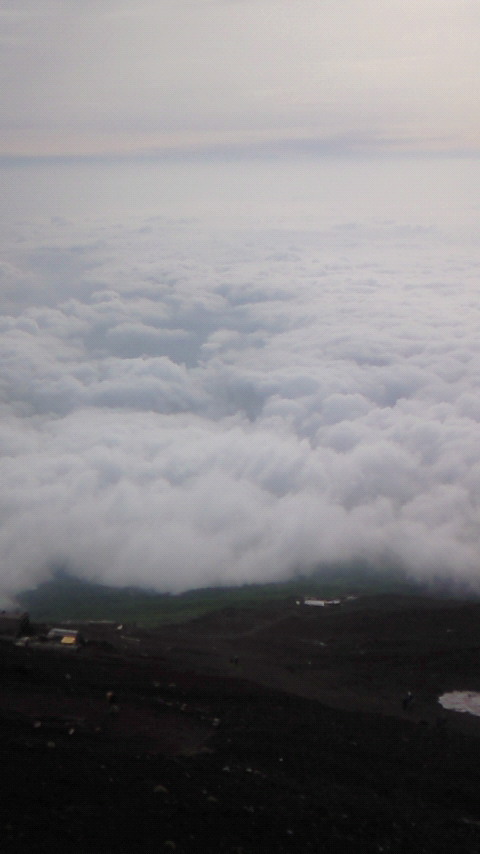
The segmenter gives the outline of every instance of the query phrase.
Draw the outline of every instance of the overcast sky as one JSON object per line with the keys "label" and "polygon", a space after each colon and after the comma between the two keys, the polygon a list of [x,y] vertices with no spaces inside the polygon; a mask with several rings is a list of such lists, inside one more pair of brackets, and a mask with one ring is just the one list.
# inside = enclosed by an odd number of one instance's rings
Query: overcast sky
{"label": "overcast sky", "polygon": [[1,76],[0,81],[0,153],[7,155],[106,155],[171,150],[234,150],[262,145],[273,150],[284,144],[354,151],[479,151],[479,79],[480,7],[477,0],[287,0],[82,0],[2,0],[0,7]]}
{"label": "overcast sky", "polygon": [[0,146],[0,597],[42,580],[58,565],[109,584],[139,584],[174,591],[210,584],[279,579],[326,562],[365,559],[380,567],[397,563],[419,578],[445,576],[480,590],[480,382],[478,87],[479,3],[475,0],[341,0],[170,0],[1,2]]}

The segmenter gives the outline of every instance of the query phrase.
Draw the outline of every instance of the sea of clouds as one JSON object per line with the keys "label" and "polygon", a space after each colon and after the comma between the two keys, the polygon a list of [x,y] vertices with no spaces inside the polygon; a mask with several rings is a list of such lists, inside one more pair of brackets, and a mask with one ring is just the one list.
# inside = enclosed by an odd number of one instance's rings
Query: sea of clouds
{"label": "sea of clouds", "polygon": [[82,576],[112,584],[139,584],[171,592],[212,584],[281,579],[324,563],[357,559],[404,566],[415,578],[445,577],[476,586],[479,578],[480,484],[480,314],[478,296],[479,255],[474,240],[454,238],[442,228],[398,221],[344,221],[296,226],[278,221],[209,226],[197,218],[92,216],[74,221],[67,218],[11,222],[3,232],[1,262],[0,561],[3,591],[11,593],[48,577],[52,567],[61,565]]}

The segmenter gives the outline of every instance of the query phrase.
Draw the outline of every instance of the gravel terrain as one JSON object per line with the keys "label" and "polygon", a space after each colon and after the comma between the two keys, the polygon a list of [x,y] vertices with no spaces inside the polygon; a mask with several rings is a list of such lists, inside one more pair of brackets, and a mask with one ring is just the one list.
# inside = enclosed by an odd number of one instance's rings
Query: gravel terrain
{"label": "gravel terrain", "polygon": [[19,648],[4,638],[0,643],[0,741],[2,758],[0,826],[2,852],[71,852],[76,854],[154,852],[254,854],[264,852],[480,852],[480,718],[440,707],[438,696],[447,691],[480,691],[480,604],[385,596],[359,599],[328,608],[313,608],[287,601],[258,609],[228,609],[186,624],[150,630],[94,624],[80,626],[88,642],[79,652],[37,644]]}

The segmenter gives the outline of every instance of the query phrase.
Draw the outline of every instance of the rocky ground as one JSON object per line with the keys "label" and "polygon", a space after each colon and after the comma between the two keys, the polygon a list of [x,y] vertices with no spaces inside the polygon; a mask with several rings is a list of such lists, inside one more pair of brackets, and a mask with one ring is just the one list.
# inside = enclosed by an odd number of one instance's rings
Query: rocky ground
{"label": "rocky ground", "polygon": [[[154,852],[255,854],[261,852],[480,852],[480,718],[441,709],[438,695],[451,690],[480,690],[480,604],[395,597],[371,597],[328,608],[310,608],[290,601],[255,610],[228,610],[179,626],[163,627],[154,631],[98,625],[81,626],[88,642],[79,652],[43,646],[18,647],[4,639],[0,644],[0,740],[1,750],[0,851],[5,852],[72,852],[76,854]],[[414,700],[403,708],[409,690]]]}

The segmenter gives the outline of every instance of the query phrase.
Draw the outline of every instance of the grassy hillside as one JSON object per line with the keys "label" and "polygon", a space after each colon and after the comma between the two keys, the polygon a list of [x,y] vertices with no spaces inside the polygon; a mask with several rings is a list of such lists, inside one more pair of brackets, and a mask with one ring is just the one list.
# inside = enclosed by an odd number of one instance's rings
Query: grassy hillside
{"label": "grassy hillside", "polygon": [[359,565],[340,569],[333,567],[325,568],[309,576],[297,576],[289,581],[266,584],[250,584],[234,587],[219,587],[198,589],[175,595],[154,592],[134,587],[116,588],[81,580],[62,571],[55,573],[53,578],[34,589],[25,591],[17,596],[20,605],[29,611],[32,619],[51,623],[64,620],[115,620],[121,622],[132,622],[149,627],[169,622],[182,622],[225,607],[253,607],[269,601],[314,594],[326,598],[350,594],[354,595],[380,593],[421,593],[422,588],[397,571],[373,571]]}

